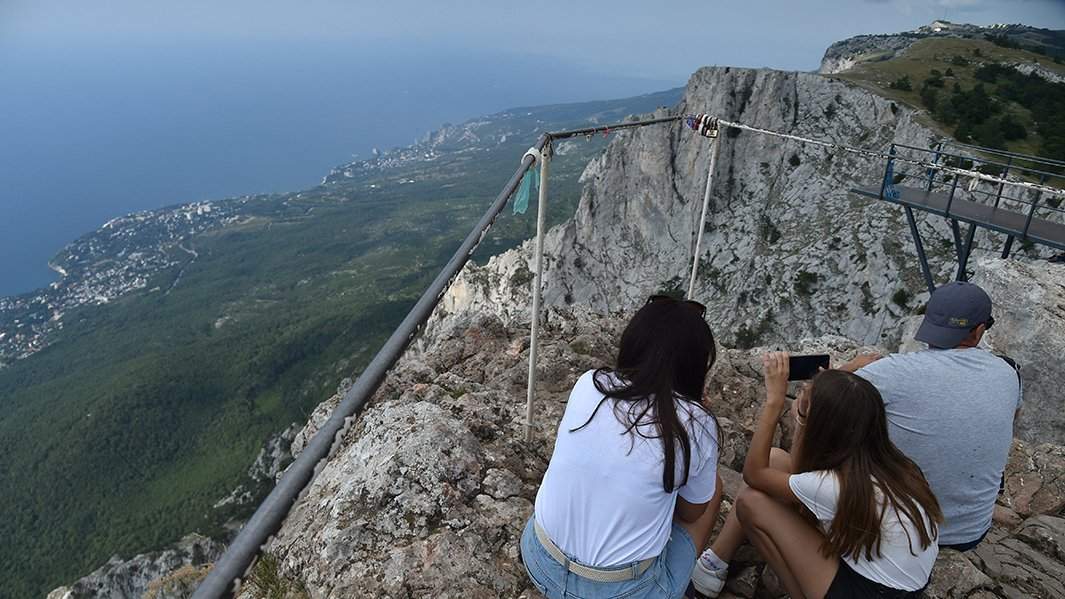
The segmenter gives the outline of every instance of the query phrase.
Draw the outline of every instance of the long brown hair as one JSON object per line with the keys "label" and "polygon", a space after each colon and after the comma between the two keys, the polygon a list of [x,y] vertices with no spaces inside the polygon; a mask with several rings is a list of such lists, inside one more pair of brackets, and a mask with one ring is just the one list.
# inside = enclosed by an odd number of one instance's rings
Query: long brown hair
{"label": "long brown hair", "polygon": [[[715,341],[709,326],[703,317],[703,307],[695,302],[678,300],[664,296],[654,296],[633,316],[622,335],[615,369],[601,368],[596,371],[593,381],[598,391],[604,396],[586,422],[569,432],[576,432],[590,423],[604,402],[613,399],[614,415],[625,425],[627,433],[661,440],[664,452],[662,483],[664,491],[668,493],[686,484],[691,470],[692,446],[697,440],[685,426],[678,409],[679,404],[690,416],[690,427],[705,426],[706,419],[695,418],[700,412],[705,413],[716,429],[716,420],[701,400],[707,374],[716,359]],[[682,460],[679,469],[676,463],[678,452]],[[643,425],[650,425],[652,431],[645,431]]]}
{"label": "long brown hair", "polygon": [[[877,389],[867,380],[846,371],[830,370],[819,373],[814,379],[809,390],[810,399],[804,432],[800,435],[796,465],[797,472],[828,470],[839,476],[839,494],[836,512],[821,550],[827,556],[837,555],[855,558],[863,554],[867,560],[880,555],[882,522],[889,505],[914,524],[922,551],[935,541],[939,522],[943,521],[942,511],[919,467],[902,453],[890,440],[883,401]],[[914,539],[909,538],[911,553]],[[922,508],[928,519],[922,517]]]}

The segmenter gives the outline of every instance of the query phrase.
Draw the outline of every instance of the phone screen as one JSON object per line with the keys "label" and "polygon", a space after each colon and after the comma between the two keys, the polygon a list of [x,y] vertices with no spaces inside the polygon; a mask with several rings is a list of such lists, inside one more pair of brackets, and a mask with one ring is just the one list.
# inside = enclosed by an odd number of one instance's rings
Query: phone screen
{"label": "phone screen", "polygon": [[811,355],[791,356],[789,359],[789,380],[793,381],[800,380],[807,380],[812,378],[818,373],[819,369],[828,369],[830,364],[830,357],[826,354],[819,354],[817,355]]}

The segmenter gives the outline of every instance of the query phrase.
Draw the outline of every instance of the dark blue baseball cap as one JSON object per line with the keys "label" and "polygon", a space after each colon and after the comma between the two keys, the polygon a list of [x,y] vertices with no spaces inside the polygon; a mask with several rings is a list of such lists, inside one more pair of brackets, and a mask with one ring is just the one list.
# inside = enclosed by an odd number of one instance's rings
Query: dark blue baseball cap
{"label": "dark blue baseball cap", "polygon": [[989,321],[991,317],[992,302],[987,293],[977,285],[967,282],[952,282],[938,288],[933,292],[927,305],[924,319],[915,336],[917,340],[926,343],[932,347],[946,349],[957,347],[960,342],[965,339],[974,328]]}

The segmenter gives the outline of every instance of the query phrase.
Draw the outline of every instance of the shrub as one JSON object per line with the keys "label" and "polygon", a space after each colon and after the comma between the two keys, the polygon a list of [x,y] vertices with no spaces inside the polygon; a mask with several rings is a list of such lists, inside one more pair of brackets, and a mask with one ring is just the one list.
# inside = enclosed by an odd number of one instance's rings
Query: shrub
{"label": "shrub", "polygon": [[797,154],[798,153],[793,153],[790,157],[788,162],[792,167],[796,167],[800,165],[801,161]]}
{"label": "shrub", "polygon": [[1005,140],[1017,140],[1027,138],[1027,131],[1021,122],[1013,114],[1008,114],[1001,117],[999,124],[1001,132]]}
{"label": "shrub", "polygon": [[794,288],[797,293],[802,296],[810,296],[813,292],[813,287],[819,282],[819,275],[814,273],[802,270],[797,273]]}
{"label": "shrub", "polygon": [[912,91],[912,84],[909,76],[904,76],[897,79],[889,85],[890,88],[905,91]]}
{"label": "shrub", "polygon": [[892,296],[892,302],[901,307],[909,310],[909,302],[912,298],[911,292],[903,288],[899,288]]}

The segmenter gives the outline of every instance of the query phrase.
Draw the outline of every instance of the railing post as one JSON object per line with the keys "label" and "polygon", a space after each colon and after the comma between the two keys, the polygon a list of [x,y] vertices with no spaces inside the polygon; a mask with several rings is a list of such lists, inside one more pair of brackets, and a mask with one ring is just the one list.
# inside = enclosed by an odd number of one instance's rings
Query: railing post
{"label": "railing post", "polygon": [[[932,168],[929,168],[927,173],[928,177],[928,181],[926,190],[930,192],[932,189],[936,173],[936,169]],[[940,142],[937,147],[932,165],[937,165],[942,153],[943,142]]]}
{"label": "railing post", "polygon": [[711,138],[710,145],[710,154],[708,171],[704,194],[693,257],[693,262],[687,294],[687,299],[692,299],[694,294],[694,289],[701,253],[701,243],[704,232],[712,186],[713,175],[716,165],[716,161],[718,149],[718,137]]}
{"label": "railing post", "polygon": [[893,165],[894,161],[893,157],[896,153],[896,146],[893,142],[889,149],[888,154],[892,157],[889,157],[886,163],[884,177],[882,183],[880,194],[880,199],[885,200],[890,194],[890,199],[896,199],[893,188]]}
{"label": "railing post", "polygon": [[[1022,239],[1027,239],[1027,234],[1035,212],[1042,194],[1042,192],[1038,192],[1026,217],[1025,225],[1022,234]],[[1045,184],[1048,175],[1042,175],[1040,179],[1040,184]]]}
{"label": "railing post", "polygon": [[[996,195],[995,208],[998,208],[999,204],[1001,198],[1005,183],[1001,181]],[[1007,165],[1003,171],[1001,176],[1004,180],[1007,176],[1014,157],[1010,156],[1007,161]]]}
{"label": "railing post", "polygon": [[945,216],[949,217],[950,213],[951,206],[954,198],[958,183],[959,176],[956,173],[953,178],[952,186],[950,192],[948,196],[948,201],[945,208]]}
{"label": "railing post", "polygon": [[538,349],[538,339],[542,290],[545,216],[546,216],[549,166],[552,145],[549,139],[541,152],[540,169],[540,181],[538,201],[537,230],[535,245],[535,273],[532,305],[529,362],[527,386],[527,401],[525,413],[525,439],[528,443],[532,440],[533,426],[533,406],[535,394],[536,372]]}

